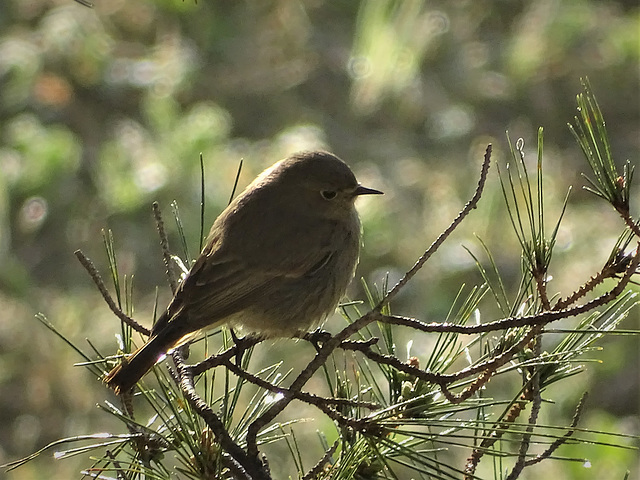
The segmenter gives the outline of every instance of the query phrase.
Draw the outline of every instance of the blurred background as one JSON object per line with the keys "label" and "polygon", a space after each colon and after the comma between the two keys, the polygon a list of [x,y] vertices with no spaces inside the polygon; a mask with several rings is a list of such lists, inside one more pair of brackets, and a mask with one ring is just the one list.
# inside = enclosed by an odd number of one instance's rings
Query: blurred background
{"label": "blurred background", "polygon": [[[568,294],[602,266],[623,225],[608,205],[581,189],[588,167],[566,125],[575,115],[575,95],[581,92],[580,78],[588,76],[607,120],[615,159],[637,161],[640,145],[640,9],[637,1],[562,0],[354,1],[289,1],[95,0],[92,10],[71,0],[5,0],[0,3],[0,435],[0,464],[24,456],[58,438],[101,431],[121,432],[122,426],[95,407],[113,395],[84,369],[72,365],[82,359],[33,318],[40,311],[68,337],[90,353],[87,337],[105,354],[115,353],[119,324],[72,253],[80,247],[107,274],[101,228],[113,229],[121,274],[133,275],[136,319],[149,325],[157,290],[161,306],[170,298],[150,206],[156,199],[163,210],[175,251],[180,251],[169,203],[178,201],[192,257],[199,251],[200,152],[206,167],[207,226],[228,201],[240,159],[245,160],[239,184],[242,189],[262,169],[297,150],[326,148],[350,163],[362,183],[383,190],[386,196],[362,199],[359,204],[365,232],[364,250],[357,275],[379,286],[387,273],[393,284],[450,221],[473,193],[486,144],[494,144],[494,163],[508,161],[507,130],[512,140],[523,137],[530,165],[535,165],[537,128],[544,127],[545,185],[550,228],[555,222],[569,185],[574,186],[551,268],[552,290]],[[461,286],[482,283],[465,245],[484,259],[476,235],[489,245],[507,282],[519,278],[519,248],[506,214],[496,171],[492,166],[485,196],[476,210],[396,301],[393,311],[429,321],[443,320]],[[583,390],[592,392],[581,427],[627,434],[640,433],[639,337],[609,337],[585,372],[547,395],[556,402],[545,422],[566,425]],[[548,461],[530,470],[523,479],[555,474],[560,478],[622,478],[628,468],[638,476],[637,451],[565,446],[560,455],[590,458],[591,470],[578,463]],[[74,478],[89,459],[54,461],[49,454],[7,475],[9,479]],[[354,280],[349,297],[364,299],[361,283]],[[636,309],[622,327],[640,327]],[[483,321],[497,314],[488,298]],[[640,199],[634,197],[632,215],[639,216]],[[414,345],[412,354],[420,356],[428,345]]]}

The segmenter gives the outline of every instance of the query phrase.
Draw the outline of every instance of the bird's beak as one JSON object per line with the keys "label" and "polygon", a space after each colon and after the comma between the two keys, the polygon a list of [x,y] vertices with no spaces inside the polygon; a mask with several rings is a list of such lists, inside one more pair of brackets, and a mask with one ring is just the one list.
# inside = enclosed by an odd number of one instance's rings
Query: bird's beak
{"label": "bird's beak", "polygon": [[358,185],[354,192],[354,196],[366,195],[377,194],[375,195],[382,194],[383,194],[383,192],[375,189],[365,187],[361,185]]}

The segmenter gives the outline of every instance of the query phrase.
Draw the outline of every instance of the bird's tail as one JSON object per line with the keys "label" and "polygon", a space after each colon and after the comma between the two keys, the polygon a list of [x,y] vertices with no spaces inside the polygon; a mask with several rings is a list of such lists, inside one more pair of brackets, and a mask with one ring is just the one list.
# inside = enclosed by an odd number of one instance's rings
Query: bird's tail
{"label": "bird's tail", "polygon": [[150,340],[137,350],[129,357],[123,360],[121,364],[112,369],[104,379],[104,382],[118,394],[129,391],[155,364],[159,359],[163,355],[171,348],[175,345],[182,335],[175,332],[170,327],[166,327],[150,338]]}

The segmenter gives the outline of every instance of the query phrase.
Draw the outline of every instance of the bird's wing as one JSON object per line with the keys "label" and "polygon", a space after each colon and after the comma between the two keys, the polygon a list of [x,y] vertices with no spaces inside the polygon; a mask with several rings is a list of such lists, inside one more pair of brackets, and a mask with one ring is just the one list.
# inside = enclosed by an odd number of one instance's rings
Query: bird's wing
{"label": "bird's wing", "polygon": [[199,258],[180,288],[174,301],[179,301],[183,310],[188,312],[190,318],[201,318],[208,323],[213,323],[245,308],[248,304],[248,299],[261,295],[269,285],[273,278],[264,272],[254,271],[250,272],[241,260],[233,258],[220,259],[204,257]]}
{"label": "bird's wing", "polygon": [[[314,229],[302,228],[305,223],[294,215],[288,215],[286,221],[273,210],[254,212],[250,209],[245,211],[243,222],[237,223],[235,217],[226,218],[224,228],[213,227],[204,249],[176,294],[168,310],[172,312],[186,312],[191,320],[206,325],[213,324],[256,303],[279,287],[283,279],[299,278],[317,273],[331,260],[340,244],[339,238],[344,232],[336,222],[316,222]],[[291,249],[281,248],[285,244],[292,244],[297,248]]]}
{"label": "bird's wing", "polygon": [[187,312],[191,321],[204,323],[199,328],[212,324],[246,308],[273,292],[284,278],[297,278],[307,275],[312,275],[327,264],[333,253],[323,249],[305,257],[305,261],[297,265],[273,265],[269,263],[247,264],[246,260],[232,257],[222,258],[218,255],[200,257],[181,286],[171,304],[179,306],[180,311]]}

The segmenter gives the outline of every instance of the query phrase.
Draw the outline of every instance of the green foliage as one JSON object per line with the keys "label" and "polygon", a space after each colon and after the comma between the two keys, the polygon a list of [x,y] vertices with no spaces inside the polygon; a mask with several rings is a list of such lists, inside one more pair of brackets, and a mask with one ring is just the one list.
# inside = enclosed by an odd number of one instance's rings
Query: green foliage
{"label": "green foliage", "polygon": [[575,117],[575,126],[569,125],[591,167],[595,178],[585,177],[590,185],[587,189],[608,202],[622,214],[628,216],[631,194],[631,185],[634,169],[628,159],[624,165],[622,174],[618,173],[609,141],[604,119],[588,81],[583,83],[585,92],[577,97],[579,117]]}
{"label": "green foliage", "polygon": [[[41,191],[47,188],[48,183],[58,181],[66,176],[74,175],[79,166],[80,149],[76,138],[69,130],[63,127],[46,128],[35,115],[24,114],[7,123],[5,130],[5,153],[9,156],[16,156],[8,160],[15,166],[13,172],[7,171],[10,187],[21,194],[27,194]],[[11,168],[12,164],[6,165]]]}

